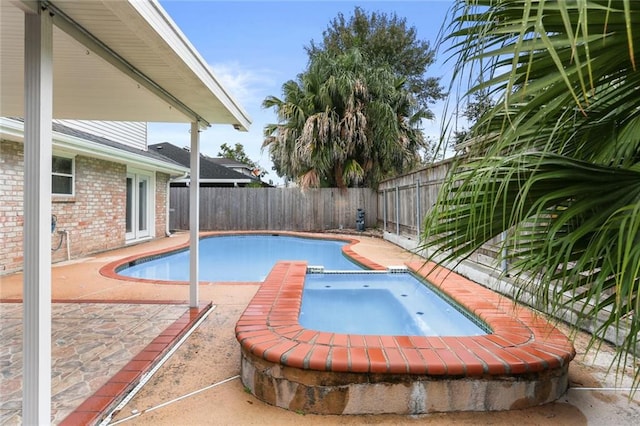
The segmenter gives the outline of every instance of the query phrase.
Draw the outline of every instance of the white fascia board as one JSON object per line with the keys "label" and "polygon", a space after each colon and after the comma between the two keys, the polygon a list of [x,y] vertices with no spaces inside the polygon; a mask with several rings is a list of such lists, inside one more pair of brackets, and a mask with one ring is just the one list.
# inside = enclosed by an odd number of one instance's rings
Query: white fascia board
{"label": "white fascia board", "polygon": [[200,80],[219,100],[238,121],[241,125],[236,130],[248,131],[251,121],[249,115],[240,105],[223,87],[219,82],[204,59],[166,12],[155,0],[145,2],[128,0],[131,4],[163,38],[167,44],[189,67]]}
{"label": "white fascia board", "polygon": [[[202,178],[198,180],[201,183],[250,183],[255,181],[251,179],[204,179]],[[176,183],[189,183],[191,179],[187,178],[180,178],[171,180],[171,182]]]}
{"label": "white fascia board", "polygon": [[86,140],[61,133],[53,132],[53,144],[54,148],[66,149],[71,150],[75,153],[84,155],[89,157],[102,159],[119,162],[140,167],[149,168],[153,170],[167,173],[173,176],[182,176],[190,170],[183,166],[169,163],[133,153]]}
{"label": "white fascia board", "polygon": [[5,140],[24,143],[24,123],[2,117],[0,117],[0,140]]}
{"label": "white fascia board", "polygon": [[[95,142],[58,132],[53,131],[53,145],[54,149],[60,150],[70,153],[83,155],[88,157],[108,160],[136,166],[170,174],[172,176],[184,176],[190,169],[177,164],[173,164],[116,148],[100,144]],[[0,117],[0,138],[13,141],[20,142],[24,142],[24,132],[23,123],[18,121]]]}

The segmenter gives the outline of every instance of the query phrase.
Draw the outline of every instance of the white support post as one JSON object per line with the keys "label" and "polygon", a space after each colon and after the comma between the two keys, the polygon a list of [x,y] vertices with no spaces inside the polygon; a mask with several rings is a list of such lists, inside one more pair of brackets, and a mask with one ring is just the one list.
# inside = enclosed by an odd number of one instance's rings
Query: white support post
{"label": "white support post", "polygon": [[25,72],[24,159],[24,227],[23,236],[24,246],[23,313],[23,383],[22,424],[27,425],[50,424],[51,420],[51,231],[52,107],[53,86],[52,69],[53,48],[52,43],[52,18],[47,10],[36,13],[25,13],[25,37],[24,68]]}
{"label": "white support post", "polygon": [[190,168],[190,307],[197,307],[199,302],[199,290],[198,286],[199,282],[199,206],[200,202],[199,197],[199,183],[200,179],[199,174],[200,167],[199,132],[199,123],[195,121],[191,123]]}

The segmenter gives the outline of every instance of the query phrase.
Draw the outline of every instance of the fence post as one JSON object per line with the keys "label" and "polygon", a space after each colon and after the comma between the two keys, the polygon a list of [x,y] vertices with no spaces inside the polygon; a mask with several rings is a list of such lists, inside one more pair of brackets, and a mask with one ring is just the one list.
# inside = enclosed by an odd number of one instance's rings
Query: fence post
{"label": "fence post", "polygon": [[508,249],[506,244],[507,236],[507,231],[503,231],[501,234],[502,247],[502,251],[501,256],[502,257],[501,266],[502,273],[508,275],[508,261],[507,263]]}
{"label": "fence post", "polygon": [[399,190],[399,186],[396,186],[396,233],[399,237],[400,233],[400,211]]}
{"label": "fence post", "polygon": [[419,242],[420,238],[420,225],[421,221],[420,214],[420,204],[421,200],[420,193],[420,180],[419,178],[416,182],[416,219],[417,239]]}
{"label": "fence post", "polygon": [[383,232],[387,232],[387,204],[386,189],[382,189],[383,205]]}

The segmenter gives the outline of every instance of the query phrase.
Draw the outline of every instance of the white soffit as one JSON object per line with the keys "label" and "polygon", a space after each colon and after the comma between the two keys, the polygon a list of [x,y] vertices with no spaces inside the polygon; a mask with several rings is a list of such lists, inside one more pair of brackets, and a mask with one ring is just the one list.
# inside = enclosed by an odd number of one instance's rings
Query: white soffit
{"label": "white soffit", "polygon": [[[251,122],[249,116],[219,83],[201,56],[155,0],[60,0],[50,2],[53,7],[62,13],[54,17],[54,100],[53,117],[60,119],[166,122],[192,122],[195,116],[211,124],[229,124],[240,130],[247,130]],[[24,112],[24,12],[17,6],[21,3],[2,0],[0,4],[0,116],[22,117]],[[67,19],[62,19],[63,14],[78,25],[72,28],[75,37],[83,33],[87,36],[80,38],[82,43],[58,27],[64,27],[68,32]],[[120,70],[103,58],[106,52],[113,52],[118,59]],[[95,40],[107,49],[85,47],[86,40]],[[122,64],[126,67],[130,65],[134,70],[126,74],[122,72]],[[164,98],[158,96],[158,91],[168,94]],[[113,62],[113,56],[107,55],[109,61]]]}

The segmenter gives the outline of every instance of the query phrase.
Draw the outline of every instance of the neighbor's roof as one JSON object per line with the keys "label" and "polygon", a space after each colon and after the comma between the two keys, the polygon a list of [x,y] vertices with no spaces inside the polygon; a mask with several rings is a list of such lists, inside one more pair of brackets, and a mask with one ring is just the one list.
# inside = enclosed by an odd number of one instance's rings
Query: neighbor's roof
{"label": "neighbor's roof", "polygon": [[38,2],[1,0],[0,8],[0,116],[24,117],[24,11],[31,12],[38,4],[47,6],[53,17],[54,28],[53,35],[53,117],[60,119],[165,122],[192,122],[198,119],[203,124],[229,124],[240,130],[247,130],[251,122],[248,115],[219,82],[204,60],[156,0],[57,0]]}
{"label": "neighbor's roof", "polygon": [[254,168],[241,162],[234,159],[230,159],[225,157],[206,157],[211,161],[215,163],[226,167],[237,168],[243,168],[251,170]]}
{"label": "neighbor's roof", "polygon": [[[201,182],[234,183],[249,183],[254,182],[261,183],[260,180],[215,163],[210,158],[200,154],[200,176]],[[190,167],[190,153],[189,149],[179,147],[167,142],[155,144],[149,146],[149,151],[153,151],[166,157],[186,167]]]}

